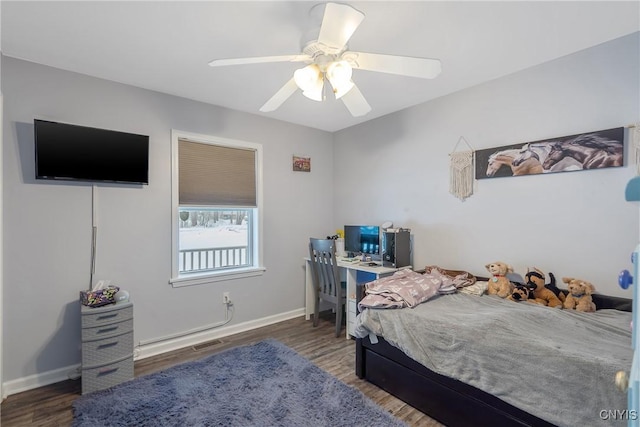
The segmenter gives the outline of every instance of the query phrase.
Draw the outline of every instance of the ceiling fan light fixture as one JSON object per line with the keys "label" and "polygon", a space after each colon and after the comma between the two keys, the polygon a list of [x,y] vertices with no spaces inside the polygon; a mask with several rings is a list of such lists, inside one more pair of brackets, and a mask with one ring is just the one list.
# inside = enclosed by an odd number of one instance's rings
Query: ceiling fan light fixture
{"label": "ceiling fan light fixture", "polygon": [[360,117],[369,113],[371,108],[359,88],[352,80],[352,68],[357,69],[420,78],[434,78],[441,72],[441,62],[436,59],[350,51],[347,44],[356,30],[364,19],[365,14],[347,4],[328,2],[312,6],[310,13],[310,29],[302,38],[302,50],[301,54],[213,60],[208,64],[214,67],[275,62],[292,62],[309,64],[294,72],[292,77],[259,109],[264,113],[276,110],[299,89],[305,97],[320,102],[326,100],[325,79],[328,80],[336,99],[340,99],[354,117]]}
{"label": "ceiling fan light fixture", "polygon": [[331,63],[327,68],[326,75],[333,88],[336,99],[340,98],[347,93],[355,86],[351,79],[352,75],[352,68],[347,61],[337,61]]}
{"label": "ceiling fan light fixture", "polygon": [[314,84],[302,92],[304,96],[315,101],[319,102],[323,101],[323,93],[324,79],[320,73],[320,77],[314,83]]}
{"label": "ceiling fan light fixture", "polygon": [[323,99],[322,93],[324,84],[324,76],[317,64],[311,64],[303,68],[299,69],[294,72],[294,80],[296,85],[301,89],[304,96],[310,99],[321,102]]}
{"label": "ceiling fan light fixture", "polygon": [[316,64],[311,64],[303,68],[299,69],[294,72],[294,80],[297,86],[303,91],[314,90],[318,85],[319,82],[322,86],[322,74],[319,68]]}
{"label": "ceiling fan light fixture", "polygon": [[327,67],[326,73],[329,80],[332,81],[336,81],[337,84],[343,83],[351,80],[352,74],[352,68],[347,61],[342,60],[340,61],[335,61],[330,63]]}

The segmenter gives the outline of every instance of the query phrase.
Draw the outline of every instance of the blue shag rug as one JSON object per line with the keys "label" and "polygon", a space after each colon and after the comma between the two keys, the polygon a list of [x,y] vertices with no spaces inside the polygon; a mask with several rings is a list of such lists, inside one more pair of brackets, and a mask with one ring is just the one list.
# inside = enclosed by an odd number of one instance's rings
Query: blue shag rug
{"label": "blue shag rug", "polygon": [[386,427],[406,426],[357,390],[338,380],[278,341],[270,339],[251,345],[233,348],[197,361],[181,364],[160,372],[137,378],[109,389],[95,392],[79,397],[73,404],[74,417],[73,426],[79,427],[100,426],[185,426],[348,426],[361,425]]}

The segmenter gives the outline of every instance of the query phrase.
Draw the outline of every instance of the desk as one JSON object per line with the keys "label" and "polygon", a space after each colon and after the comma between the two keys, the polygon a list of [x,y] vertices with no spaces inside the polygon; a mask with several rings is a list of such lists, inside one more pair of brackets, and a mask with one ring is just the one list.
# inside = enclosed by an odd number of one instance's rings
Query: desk
{"label": "desk", "polygon": [[[366,265],[362,265],[358,262],[352,262],[342,261],[339,257],[337,261],[339,269],[341,280],[346,281],[346,294],[347,298],[346,311],[346,338],[349,339],[353,334],[355,318],[357,314],[356,299],[356,284],[360,282],[366,282],[390,275],[401,269],[412,268],[409,266],[398,268],[385,267],[381,266],[373,267]],[[314,295],[310,259],[305,257],[305,319],[309,320],[311,315],[314,311]]]}

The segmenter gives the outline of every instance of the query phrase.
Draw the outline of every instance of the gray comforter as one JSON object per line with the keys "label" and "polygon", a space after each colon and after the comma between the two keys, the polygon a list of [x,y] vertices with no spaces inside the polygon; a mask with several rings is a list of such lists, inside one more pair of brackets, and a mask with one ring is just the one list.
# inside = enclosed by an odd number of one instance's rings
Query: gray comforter
{"label": "gray comforter", "polygon": [[472,385],[532,414],[560,426],[613,425],[612,419],[604,420],[603,412],[627,409],[627,395],[617,390],[614,384],[615,373],[620,370],[629,371],[632,359],[630,323],[631,313],[612,310],[599,310],[595,313],[584,313],[504,300],[494,296],[479,296],[463,294],[453,294],[436,297],[414,308],[394,309],[365,309],[356,319],[355,336],[364,337],[371,333],[381,336],[415,360],[434,371]]}

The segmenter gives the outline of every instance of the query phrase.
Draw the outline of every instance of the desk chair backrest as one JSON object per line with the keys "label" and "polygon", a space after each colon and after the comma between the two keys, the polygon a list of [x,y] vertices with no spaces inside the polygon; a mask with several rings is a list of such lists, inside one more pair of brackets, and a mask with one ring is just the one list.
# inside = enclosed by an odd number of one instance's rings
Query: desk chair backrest
{"label": "desk chair backrest", "polygon": [[343,308],[346,303],[346,291],[341,282],[336,257],[334,240],[327,240],[310,238],[309,249],[311,270],[314,288],[314,297],[315,303],[313,325],[318,326],[320,300],[331,303],[336,313],[336,337],[339,336],[342,325],[342,316]]}
{"label": "desk chair backrest", "polygon": [[315,288],[319,291],[321,299],[335,303],[344,297],[341,285],[335,252],[335,240],[315,239],[311,237],[309,247],[313,280]]}

